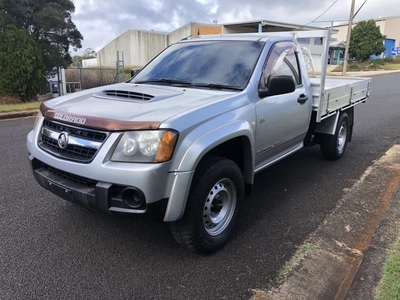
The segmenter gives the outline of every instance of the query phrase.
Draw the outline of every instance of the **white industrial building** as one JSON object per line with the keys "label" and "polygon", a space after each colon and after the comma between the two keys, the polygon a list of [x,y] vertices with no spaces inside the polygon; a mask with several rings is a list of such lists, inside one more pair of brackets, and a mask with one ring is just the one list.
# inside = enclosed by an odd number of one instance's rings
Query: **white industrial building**
{"label": "white industrial building", "polygon": [[97,62],[98,66],[112,67],[116,67],[117,61],[123,59],[125,67],[140,67],[146,64],[161,51],[170,45],[186,37],[197,34],[203,35],[212,34],[252,33],[258,32],[259,24],[263,23],[262,32],[285,31],[319,29],[319,28],[285,23],[272,22],[261,20],[256,21],[224,24],[212,24],[190,23],[185,25],[170,33],[165,32],[161,32],[131,29],[116,38],[99,51],[97,53]]}
{"label": "white industrial building", "polygon": [[98,63],[97,65],[97,58],[90,58],[88,59],[83,59],[82,62],[82,68],[86,68],[97,67]]}
{"label": "white industrial building", "polygon": [[222,33],[221,25],[215,25],[192,23],[190,23],[172,32],[161,32],[142,30],[137,30],[131,29],[116,38],[99,51],[97,53],[97,62],[99,66],[114,67],[117,65],[117,51],[119,60],[123,60],[125,66],[132,67],[140,67],[144,65],[148,62],[160,52],[167,47],[172,44],[199,31],[203,34],[218,34]]}
{"label": "white industrial building", "polygon": [[[163,32],[148,31],[140,30],[133,30],[131,29],[116,38],[99,51],[97,53],[97,62],[98,66],[112,67],[116,67],[117,60],[124,60],[124,65],[133,67],[138,66],[142,66],[160,52],[160,51],[168,46],[167,38],[168,34]],[[117,58],[117,52],[119,52],[119,57]]]}
{"label": "white industrial building", "polygon": [[[105,46],[104,48],[97,52],[97,66],[116,67],[118,60],[123,61],[125,67],[140,67],[146,64],[160,52],[170,45],[186,37],[193,35],[248,33],[253,33],[258,32],[261,23],[263,32],[285,31],[313,30],[322,28],[308,26],[262,20],[257,20],[253,21],[222,24],[212,24],[190,23],[183,26],[172,32],[161,32],[131,29],[116,38]],[[400,46],[400,17],[391,17],[375,19],[376,23],[380,27],[382,34],[386,36],[385,45],[387,50],[382,55],[382,57],[391,57],[391,48]],[[334,65],[342,63],[348,24],[334,26],[330,52],[329,63]],[[308,46],[313,54],[316,65],[320,65],[320,60],[322,53],[322,41],[315,39],[300,39],[300,43]]]}

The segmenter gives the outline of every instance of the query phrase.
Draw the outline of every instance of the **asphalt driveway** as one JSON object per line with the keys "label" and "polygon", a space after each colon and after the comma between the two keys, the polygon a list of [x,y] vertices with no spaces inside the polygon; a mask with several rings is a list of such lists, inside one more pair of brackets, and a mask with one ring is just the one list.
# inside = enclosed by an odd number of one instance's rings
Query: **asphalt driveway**
{"label": "asphalt driveway", "polygon": [[257,175],[253,195],[248,197],[238,228],[229,244],[222,250],[212,255],[203,256],[187,251],[176,244],[166,224],[151,222],[136,218],[117,219],[89,211],[62,200],[42,189],[34,180],[30,172],[24,138],[33,125],[33,119],[0,121],[0,299],[206,299],[242,299],[250,296],[250,288],[264,288],[283,265],[337,204],[345,188],[349,188],[375,160],[394,144],[400,141],[400,73],[373,77],[372,95],[369,103],[356,106],[354,135],[345,155],[340,161],[334,162],[322,160],[318,147],[307,148]]}

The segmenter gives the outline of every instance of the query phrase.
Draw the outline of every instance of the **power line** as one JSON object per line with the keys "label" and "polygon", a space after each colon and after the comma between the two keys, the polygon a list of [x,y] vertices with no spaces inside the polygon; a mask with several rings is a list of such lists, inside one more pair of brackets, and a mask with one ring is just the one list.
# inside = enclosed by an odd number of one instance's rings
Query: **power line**
{"label": "power line", "polygon": [[[342,25],[346,25],[348,22],[350,20],[340,19],[336,19],[334,20],[323,20],[319,21],[315,20],[311,23],[323,23],[340,22],[347,22],[347,23]],[[353,21],[357,15],[366,3],[369,0],[365,0],[363,3],[356,12],[353,16]]]}
{"label": "power line", "polygon": [[329,20],[317,21],[312,21],[315,23],[324,23],[339,22],[348,22],[348,20],[346,19],[337,19],[333,20]]}
{"label": "power line", "polygon": [[366,0],[364,2],[353,16],[353,20],[356,16],[366,3],[368,1]]}
{"label": "power line", "polygon": [[321,17],[327,13],[339,0],[335,0],[331,6],[329,6],[329,8],[322,13],[322,14],[312,21],[306,24],[307,25],[308,25],[316,21]]}
{"label": "power line", "polygon": [[[336,19],[334,20],[325,20],[317,21],[315,20],[312,22],[317,23],[323,23],[340,22],[347,22],[347,23],[342,25],[346,25],[348,22],[350,20],[340,19]],[[353,16],[353,21],[354,19],[366,3],[369,0],[365,0],[363,3],[356,12]]]}

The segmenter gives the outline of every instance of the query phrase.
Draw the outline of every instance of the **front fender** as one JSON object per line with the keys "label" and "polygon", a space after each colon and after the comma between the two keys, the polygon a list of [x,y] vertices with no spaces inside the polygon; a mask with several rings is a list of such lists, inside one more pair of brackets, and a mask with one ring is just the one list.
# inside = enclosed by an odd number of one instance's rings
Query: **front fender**
{"label": "front fender", "polygon": [[188,147],[178,167],[174,172],[175,177],[170,196],[165,216],[164,221],[169,222],[178,220],[183,216],[191,184],[195,170],[202,158],[213,149],[225,142],[238,137],[244,138],[246,142],[244,144],[244,153],[245,157],[244,172],[245,183],[249,184],[253,184],[254,156],[254,135],[252,127],[248,122],[242,121],[236,121],[216,128],[199,137]]}

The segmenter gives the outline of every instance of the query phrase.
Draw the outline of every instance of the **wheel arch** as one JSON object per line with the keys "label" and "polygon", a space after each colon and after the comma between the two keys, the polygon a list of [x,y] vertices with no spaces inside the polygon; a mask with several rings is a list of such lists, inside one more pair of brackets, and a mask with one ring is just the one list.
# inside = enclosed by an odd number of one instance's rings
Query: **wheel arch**
{"label": "wheel arch", "polygon": [[349,142],[351,141],[352,133],[352,128],[354,124],[354,107],[351,107],[344,110],[340,111],[328,118],[323,120],[319,123],[316,124],[316,127],[314,131],[317,134],[321,134],[334,135],[335,133],[338,121],[341,115],[345,113],[349,116],[350,122]]}
{"label": "wheel arch", "polygon": [[[222,156],[230,159],[236,162],[242,171],[243,172],[245,183],[253,184],[254,156],[254,142],[253,131],[250,125],[246,122],[235,123],[237,122],[220,127],[202,136],[192,143],[188,148],[180,163],[178,170],[186,171],[189,170],[195,170],[203,158],[207,155]],[[232,151],[232,150],[237,148],[238,152]]]}
{"label": "wheel arch", "polygon": [[[246,122],[235,122],[215,129],[207,134],[203,135],[193,142],[187,150],[180,163],[178,168],[175,172],[175,181],[173,185],[165,216],[164,221],[168,222],[178,220],[183,216],[191,184],[195,170],[203,158],[207,156],[221,156],[232,160],[237,163],[243,174],[247,194],[250,191],[254,180],[254,136],[252,128],[250,124]],[[236,148],[240,151],[231,151]]]}

